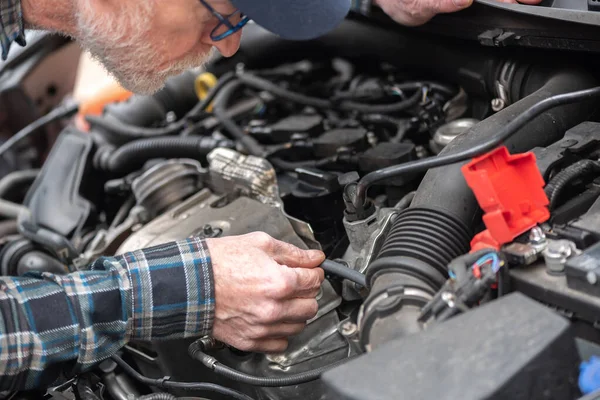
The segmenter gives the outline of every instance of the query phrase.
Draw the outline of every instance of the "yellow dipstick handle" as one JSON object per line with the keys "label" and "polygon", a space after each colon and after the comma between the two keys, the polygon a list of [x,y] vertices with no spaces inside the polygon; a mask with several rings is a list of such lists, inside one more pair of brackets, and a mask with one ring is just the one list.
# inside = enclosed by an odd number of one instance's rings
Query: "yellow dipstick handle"
{"label": "yellow dipstick handle", "polygon": [[[197,76],[194,83],[195,87],[195,91],[200,101],[206,98],[210,90],[217,84],[218,78],[214,74],[206,72],[201,74]],[[208,112],[212,112],[213,103],[211,103],[206,109]]]}

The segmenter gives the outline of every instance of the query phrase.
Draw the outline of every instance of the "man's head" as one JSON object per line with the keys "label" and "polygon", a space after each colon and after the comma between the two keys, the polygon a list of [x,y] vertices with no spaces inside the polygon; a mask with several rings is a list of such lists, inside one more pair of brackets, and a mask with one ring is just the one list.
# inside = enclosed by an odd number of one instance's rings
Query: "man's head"
{"label": "man's head", "polygon": [[[310,39],[324,34],[340,22],[348,12],[351,0],[304,0],[176,0],[74,0],[74,16],[71,29],[65,31],[76,39],[117,78],[125,88],[137,93],[150,94],[161,88],[168,77],[176,75],[188,69],[201,66],[209,60],[215,47],[223,56],[229,57],[236,53],[240,45],[241,30],[227,32],[229,28],[221,22],[229,16],[230,27],[235,26],[246,15],[260,25],[284,38],[298,40]],[[230,33],[225,37],[214,33]]]}

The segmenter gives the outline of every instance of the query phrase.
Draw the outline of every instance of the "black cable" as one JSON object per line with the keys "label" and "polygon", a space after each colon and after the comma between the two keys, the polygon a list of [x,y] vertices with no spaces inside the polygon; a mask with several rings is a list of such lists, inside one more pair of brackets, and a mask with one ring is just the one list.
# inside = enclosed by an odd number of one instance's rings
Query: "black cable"
{"label": "black cable", "polygon": [[27,183],[30,183],[36,179],[39,174],[40,170],[38,169],[28,169],[24,170],[14,171],[4,176],[0,181],[0,198],[4,198],[8,194],[17,186]]}
{"label": "black cable", "polygon": [[400,119],[379,113],[374,114],[366,114],[360,117],[361,120],[367,123],[383,125],[396,131],[395,136],[388,136],[388,141],[401,142],[412,124],[411,119]]}
{"label": "black cable", "polygon": [[86,120],[92,127],[96,126],[108,131],[117,133],[122,136],[132,139],[149,138],[160,136],[166,136],[174,134],[181,130],[186,124],[187,120],[183,118],[163,128],[145,128],[127,124],[116,119],[108,119],[102,116],[97,116],[92,115],[86,116]]}
{"label": "black cable", "polygon": [[412,96],[407,99],[400,102],[389,104],[365,104],[352,101],[346,101],[340,102],[339,109],[346,111],[355,111],[363,113],[378,113],[382,114],[399,112],[412,107],[418,104],[422,97],[421,90],[417,90]]}
{"label": "black cable", "polygon": [[344,278],[364,287],[368,286],[367,285],[366,280],[366,276],[358,271],[350,268],[343,264],[330,260],[325,260],[320,266],[326,273]]}
{"label": "black cable", "polygon": [[[328,100],[308,96],[288,90],[279,86],[272,82],[249,73],[243,73],[238,75],[238,79],[246,85],[255,89],[263,90],[281,98],[304,105],[322,109],[337,109],[345,111],[354,111],[368,113],[392,113],[405,110],[417,104],[422,96],[421,89],[425,83],[409,83],[417,90],[412,97],[397,103],[387,104],[366,104],[350,101],[342,101],[338,103],[334,103]],[[435,84],[437,89],[447,89],[443,85]],[[402,84],[397,87],[404,87]]]}
{"label": "black cable", "polygon": [[78,104],[71,104],[58,107],[54,109],[47,114],[28,125],[15,134],[0,146],[0,156],[7,152],[14,145],[28,136],[36,132],[40,128],[47,124],[72,115],[76,113],[79,108]]}
{"label": "black cable", "polygon": [[210,391],[229,396],[234,399],[239,400],[253,400],[250,396],[232,389],[230,389],[220,385],[210,383],[194,382],[181,382],[169,380],[169,377],[165,377],[160,379],[154,379],[145,377],[128,364],[120,357],[114,354],[111,358],[128,374],[140,382],[147,385],[164,389],[178,389],[187,390]]}
{"label": "black cable", "polygon": [[248,73],[243,73],[238,75],[238,79],[246,85],[255,89],[266,91],[278,97],[294,102],[318,108],[331,108],[332,104],[329,100],[321,99],[297,93],[281,87],[270,81]]}
{"label": "black cable", "polygon": [[270,158],[269,160],[273,166],[283,170],[292,171],[298,168],[321,168],[335,162],[337,160],[337,156],[333,156],[322,159],[316,160],[294,161],[287,161],[277,157]]}
{"label": "black cable", "polygon": [[350,360],[350,358],[344,359],[329,365],[305,372],[281,377],[258,377],[238,371],[222,364],[213,357],[203,352],[202,344],[198,340],[189,346],[188,352],[192,358],[199,361],[208,368],[212,370],[216,373],[235,381],[255,386],[266,387],[275,387],[292,386],[313,381],[319,379],[321,374]]}
{"label": "black cable", "polygon": [[454,89],[450,86],[436,82],[428,81],[416,81],[414,82],[406,82],[393,85],[393,88],[396,88],[402,91],[406,91],[417,90],[422,88],[427,87],[434,91],[438,91],[443,93],[449,96],[453,96],[459,91],[456,89]]}
{"label": "black cable", "polygon": [[564,189],[573,181],[584,176],[590,175],[599,171],[600,171],[600,163],[593,160],[585,159],[577,162],[569,166],[555,175],[548,183],[544,189],[549,201],[549,210],[554,210],[561,196],[564,192]]}
{"label": "black cable", "polygon": [[189,120],[207,108],[224,86],[232,80],[236,76],[232,73],[227,73],[222,76],[214,87],[210,90],[205,98],[197,104],[184,116],[177,121],[162,128],[148,128],[131,125],[121,122],[116,119],[107,119],[101,116],[87,116],[85,120],[93,126],[97,126],[111,132],[115,132],[123,136],[133,139],[172,135],[183,129]]}
{"label": "black cable", "polygon": [[367,190],[371,185],[407,174],[412,174],[426,171],[430,169],[465,161],[490,151],[512,136],[533,119],[542,113],[557,106],[569,104],[600,96],[600,87],[566,93],[549,97],[533,105],[509,123],[503,126],[491,139],[466,150],[442,156],[431,157],[386,168],[372,172],[364,176],[357,184],[354,192],[353,203],[355,207],[363,207],[365,203]]}
{"label": "black cable", "polygon": [[227,109],[228,104],[237,89],[242,86],[242,82],[236,80],[227,83],[214,101],[213,111],[214,115],[235,140],[239,141],[246,149],[249,154],[260,157],[263,157],[266,153],[265,149],[251,136],[247,135],[235,122],[228,114]]}

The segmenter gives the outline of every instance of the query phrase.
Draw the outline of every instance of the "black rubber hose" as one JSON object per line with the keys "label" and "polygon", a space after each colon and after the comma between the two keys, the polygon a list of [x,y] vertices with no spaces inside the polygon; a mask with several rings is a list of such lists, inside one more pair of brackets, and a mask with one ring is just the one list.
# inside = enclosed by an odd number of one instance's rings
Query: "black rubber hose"
{"label": "black rubber hose", "polygon": [[[283,99],[297,103],[321,109],[336,109],[346,111],[355,111],[365,113],[394,113],[402,111],[417,105],[422,96],[421,89],[422,85],[416,86],[415,93],[409,98],[400,102],[389,104],[367,104],[350,101],[342,101],[338,103],[334,103],[328,100],[308,96],[288,90],[279,86],[272,82],[249,73],[243,73],[238,75],[238,79],[246,85],[255,89],[263,90]],[[444,88],[444,85],[436,85],[436,88]]]}
{"label": "black rubber hose", "polygon": [[2,156],[17,143],[32,134],[36,132],[41,128],[50,123],[74,115],[79,109],[79,104],[70,104],[68,105],[59,106],[40,118],[23,128],[0,145],[0,156]]}
{"label": "black rubber hose", "polygon": [[140,139],[126,144],[113,151],[110,148],[100,149],[95,157],[95,162],[97,167],[115,174],[124,174],[135,171],[143,166],[148,160],[156,158],[187,158],[198,159],[205,156],[216,148],[221,147],[233,148],[234,144],[228,140],[216,140],[210,137],[193,137],[164,137],[144,139]]}
{"label": "black rubber hose", "polygon": [[243,73],[238,75],[238,79],[246,85],[255,89],[266,91],[278,97],[297,103],[321,109],[332,108],[332,103],[328,100],[308,96],[285,89],[270,81],[248,73]]}
{"label": "black rubber hose", "polygon": [[111,136],[115,139],[116,143],[121,144],[133,140],[144,138],[151,138],[171,135],[177,133],[183,129],[190,119],[204,111],[214,100],[217,95],[234,77],[234,73],[227,73],[222,76],[214,87],[209,92],[205,98],[195,106],[183,117],[177,121],[162,128],[148,128],[131,125],[122,122],[115,118],[108,118],[100,116],[91,116],[85,117],[91,126],[101,128],[106,135]]}
{"label": "black rubber hose", "polygon": [[280,377],[259,377],[247,374],[233,369],[218,362],[214,357],[210,356],[203,352],[202,346],[198,341],[191,344],[188,349],[188,352],[192,358],[199,361],[208,368],[220,375],[235,381],[255,386],[266,387],[274,387],[293,386],[313,381],[319,379],[322,374],[327,371],[349,361],[351,357],[332,364],[301,373]]}
{"label": "black rubber hose", "polygon": [[250,396],[232,389],[217,384],[198,382],[187,382],[171,381],[169,377],[165,377],[160,379],[154,379],[145,377],[124,361],[121,357],[115,355],[110,358],[117,363],[124,371],[138,381],[146,385],[166,389],[179,389],[186,390],[209,391],[225,395],[237,400],[253,400]]}
{"label": "black rubber hose", "polygon": [[12,190],[17,186],[32,182],[39,175],[40,169],[28,169],[26,170],[14,171],[10,173],[3,177],[0,181],[0,198],[4,198]]}
{"label": "black rubber hose", "polygon": [[255,156],[262,157],[266,154],[266,150],[251,136],[247,135],[235,122],[228,114],[227,111],[230,101],[238,88],[242,86],[241,81],[231,81],[226,84],[214,101],[213,111],[214,115],[233,138],[241,144],[246,149],[248,153]]}
{"label": "black rubber hose", "polygon": [[600,163],[596,161],[587,159],[585,160],[581,160],[573,164],[556,174],[549,182],[544,189],[549,201],[549,209],[553,210],[556,206],[560,197],[564,193],[564,189],[572,182],[577,179],[591,174],[600,172]]}
{"label": "black rubber hose", "polygon": [[137,400],[175,400],[178,398],[177,397],[171,394],[167,393],[154,393],[152,394],[146,395],[138,397]]}
{"label": "black rubber hose", "polygon": [[400,112],[410,108],[418,104],[422,97],[421,88],[418,88],[412,96],[405,100],[400,102],[389,104],[367,104],[350,101],[344,101],[339,104],[339,109],[347,111],[355,111],[363,113],[377,113],[384,114]]}
{"label": "black rubber hose", "polygon": [[325,260],[320,266],[325,272],[325,273],[337,276],[346,279],[359,285],[365,287],[367,286],[366,279],[365,275],[358,271],[354,270],[343,264],[330,260]]}
{"label": "black rubber hose", "polygon": [[277,157],[270,158],[269,161],[276,167],[283,170],[292,171],[298,168],[305,168],[309,167],[316,168],[321,168],[333,163],[337,160],[337,157],[329,157],[322,159],[318,160],[292,161],[287,161]]}
{"label": "black rubber hose", "polygon": [[408,131],[412,123],[410,119],[400,119],[381,114],[367,114],[360,117],[362,121],[369,123],[377,124],[387,126],[388,128],[396,131],[394,136],[389,137],[389,140],[395,142],[400,142]]}

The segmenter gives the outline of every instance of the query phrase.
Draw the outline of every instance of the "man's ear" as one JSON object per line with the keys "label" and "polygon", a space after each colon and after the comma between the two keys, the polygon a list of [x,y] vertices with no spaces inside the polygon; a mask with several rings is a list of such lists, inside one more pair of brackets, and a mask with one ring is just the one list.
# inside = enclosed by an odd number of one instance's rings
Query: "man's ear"
{"label": "man's ear", "polygon": [[244,30],[241,30],[219,41],[213,41],[210,36],[210,31],[213,29],[206,29],[202,34],[202,42],[210,45],[215,47],[224,57],[230,57],[234,55],[239,50],[242,32]]}

